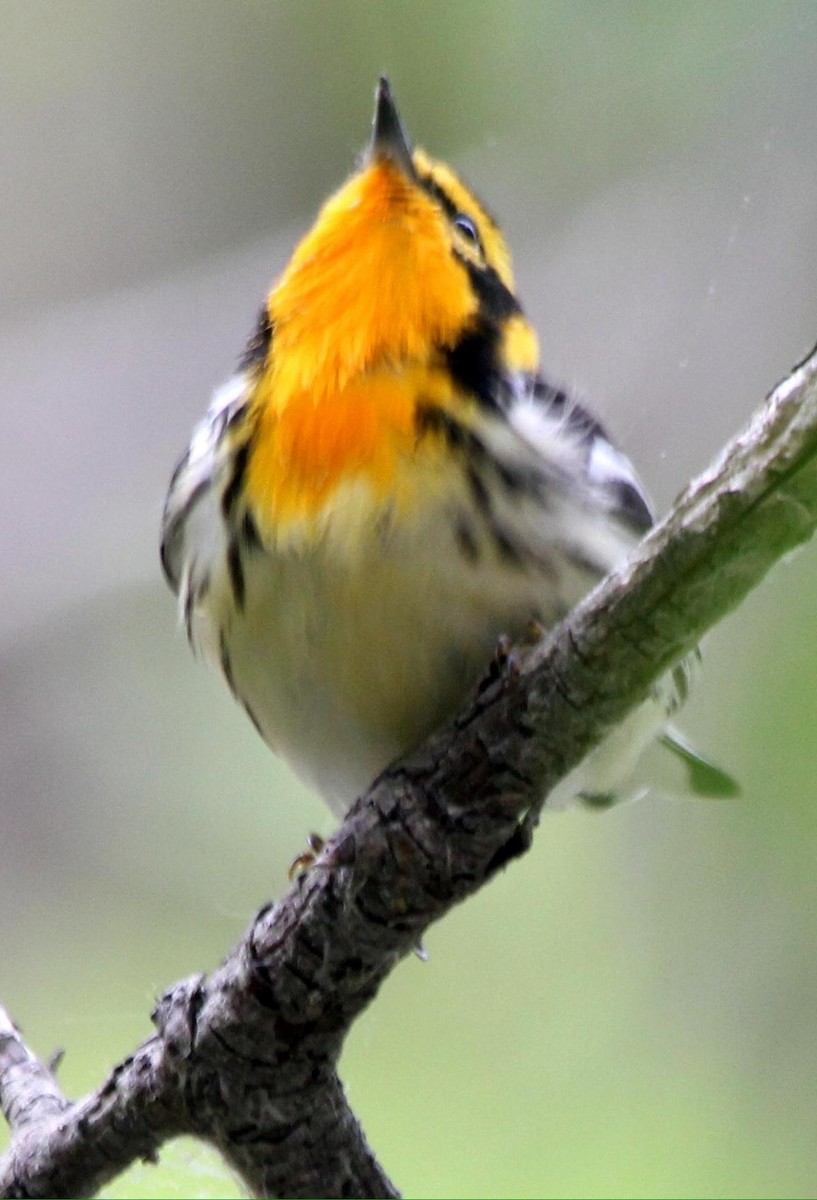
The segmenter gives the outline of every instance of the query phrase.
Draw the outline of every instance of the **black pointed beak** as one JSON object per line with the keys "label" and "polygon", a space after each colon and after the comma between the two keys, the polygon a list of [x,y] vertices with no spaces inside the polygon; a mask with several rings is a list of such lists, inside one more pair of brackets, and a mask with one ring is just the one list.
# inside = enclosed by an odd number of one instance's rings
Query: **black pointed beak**
{"label": "black pointed beak", "polygon": [[400,169],[408,178],[415,179],[415,172],[412,160],[411,146],[403,127],[393,97],[387,77],[381,77],[376,92],[375,107],[372,136],[370,146],[370,156],[372,160],[387,159]]}

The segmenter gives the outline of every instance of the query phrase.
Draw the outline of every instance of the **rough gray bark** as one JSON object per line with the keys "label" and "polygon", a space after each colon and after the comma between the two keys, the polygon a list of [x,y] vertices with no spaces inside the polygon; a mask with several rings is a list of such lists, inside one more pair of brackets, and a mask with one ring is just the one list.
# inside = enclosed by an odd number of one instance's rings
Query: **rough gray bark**
{"label": "rough gray bark", "polygon": [[182,981],[162,998],[153,1015],[157,1032],[109,1075],[98,1091],[73,1105],[63,1098],[51,1072],[36,1060],[0,1009],[0,1102],[13,1132],[11,1146],[0,1165],[0,1194],[7,1196],[74,1196],[91,1194],[138,1157],[153,1157],[167,1138],[186,1131],[216,1145],[256,1196],[389,1196],[397,1194],[374,1157],[346,1101],[335,1069],[345,1035],[392,967],[418,943],[428,925],[485,883],[498,868],[527,848],[543,795],[649,692],[651,686],[760,581],[774,561],[811,536],[817,524],[817,359],[815,354],[778,387],[753,421],[686,493],[630,559],[513,669],[488,682],[451,724],[376,781],[306,873],[278,904],[263,909],[225,962],[209,975]]}

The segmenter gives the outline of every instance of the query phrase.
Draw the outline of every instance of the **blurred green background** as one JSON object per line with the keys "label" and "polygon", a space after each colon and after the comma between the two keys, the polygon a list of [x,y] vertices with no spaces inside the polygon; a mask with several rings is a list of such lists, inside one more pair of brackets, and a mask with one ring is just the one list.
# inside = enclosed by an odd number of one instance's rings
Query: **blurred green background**
{"label": "blurred green background", "polygon": [[[0,439],[0,995],[40,1053],[67,1047],[61,1078],[71,1095],[87,1090],[144,1035],[153,998],[180,976],[215,964],[266,898],[279,895],[308,829],[331,830],[331,820],[270,755],[220,683],[189,655],[157,564],[158,516],[170,470],[212,388],[229,374],[264,293],[322,199],[341,181],[367,137],[375,76],[389,72],[410,134],[459,168],[501,217],[516,253],[520,291],[539,329],[547,371],[591,395],[663,508],[817,337],[817,6],[811,3],[418,3],[4,0],[0,8],[0,347],[3,435]],[[351,1036],[342,1066],[352,1101],[386,1166],[409,1196],[813,1196],[817,1187],[817,678],[817,545],[788,562],[707,642],[705,668],[685,718],[688,732],[744,781],[742,801],[709,805],[658,797],[603,815],[571,814],[546,820],[532,853],[428,935],[429,962],[405,961]],[[107,1190],[107,1196],[237,1195],[217,1157],[187,1141],[167,1148],[159,1168],[137,1167]]]}

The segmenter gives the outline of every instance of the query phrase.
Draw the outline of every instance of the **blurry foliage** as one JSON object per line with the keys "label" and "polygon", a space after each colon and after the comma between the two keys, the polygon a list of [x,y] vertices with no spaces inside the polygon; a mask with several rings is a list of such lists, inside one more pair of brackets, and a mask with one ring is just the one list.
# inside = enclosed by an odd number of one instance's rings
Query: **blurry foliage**
{"label": "blurry foliage", "polygon": [[[189,657],[156,563],[157,514],[170,468],[211,387],[227,374],[262,293],[317,205],[347,171],[365,139],[374,78],[388,70],[410,132],[430,150],[457,163],[506,224],[549,370],[587,388],[664,504],[814,339],[813,275],[817,238],[816,9],[809,4],[464,2],[163,2],[5,0],[0,41],[0,151],[4,156],[0,354],[4,368],[0,640],[0,993],[40,1053],[67,1046],[61,1077],[72,1095],[96,1085],[107,1067],[147,1033],[152,999],[178,977],[216,962],[264,899],[286,887],[286,868],[310,829],[331,830],[331,820],[271,757],[215,678]],[[814,880],[817,672],[811,634],[817,594],[817,551],[810,547],[785,566],[707,643],[704,670],[684,722],[692,735],[743,778],[743,801],[710,805],[657,798],[600,817],[572,814],[545,821],[533,853],[429,935],[430,963],[404,962],[354,1032],[342,1065],[352,1102],[391,1174],[411,1195],[810,1196],[817,1176],[817,887]],[[108,1189],[109,1196],[238,1194],[213,1154],[184,1141]]]}

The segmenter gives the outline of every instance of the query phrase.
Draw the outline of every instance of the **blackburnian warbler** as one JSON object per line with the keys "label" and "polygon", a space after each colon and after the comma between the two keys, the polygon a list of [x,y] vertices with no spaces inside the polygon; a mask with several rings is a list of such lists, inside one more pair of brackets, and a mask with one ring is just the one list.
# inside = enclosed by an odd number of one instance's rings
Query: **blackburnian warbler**
{"label": "blackburnian warbler", "polygon": [[[192,643],[213,659],[264,739],[342,816],[378,773],[452,714],[485,671],[500,637],[523,638],[556,622],[627,553],[651,523],[650,507],[630,465],[584,406],[541,378],[536,335],[516,299],[509,252],[495,220],[448,166],[410,147],[385,78],[378,87],[371,145],[360,168],[324,206],[267,299],[235,376],[220,390],[172,476],[164,514],[162,560]],[[603,744],[570,786],[588,799],[610,795],[650,736],[661,731],[684,686],[676,679]],[[728,791],[728,782],[664,729],[662,736],[686,758],[698,790]]]}

